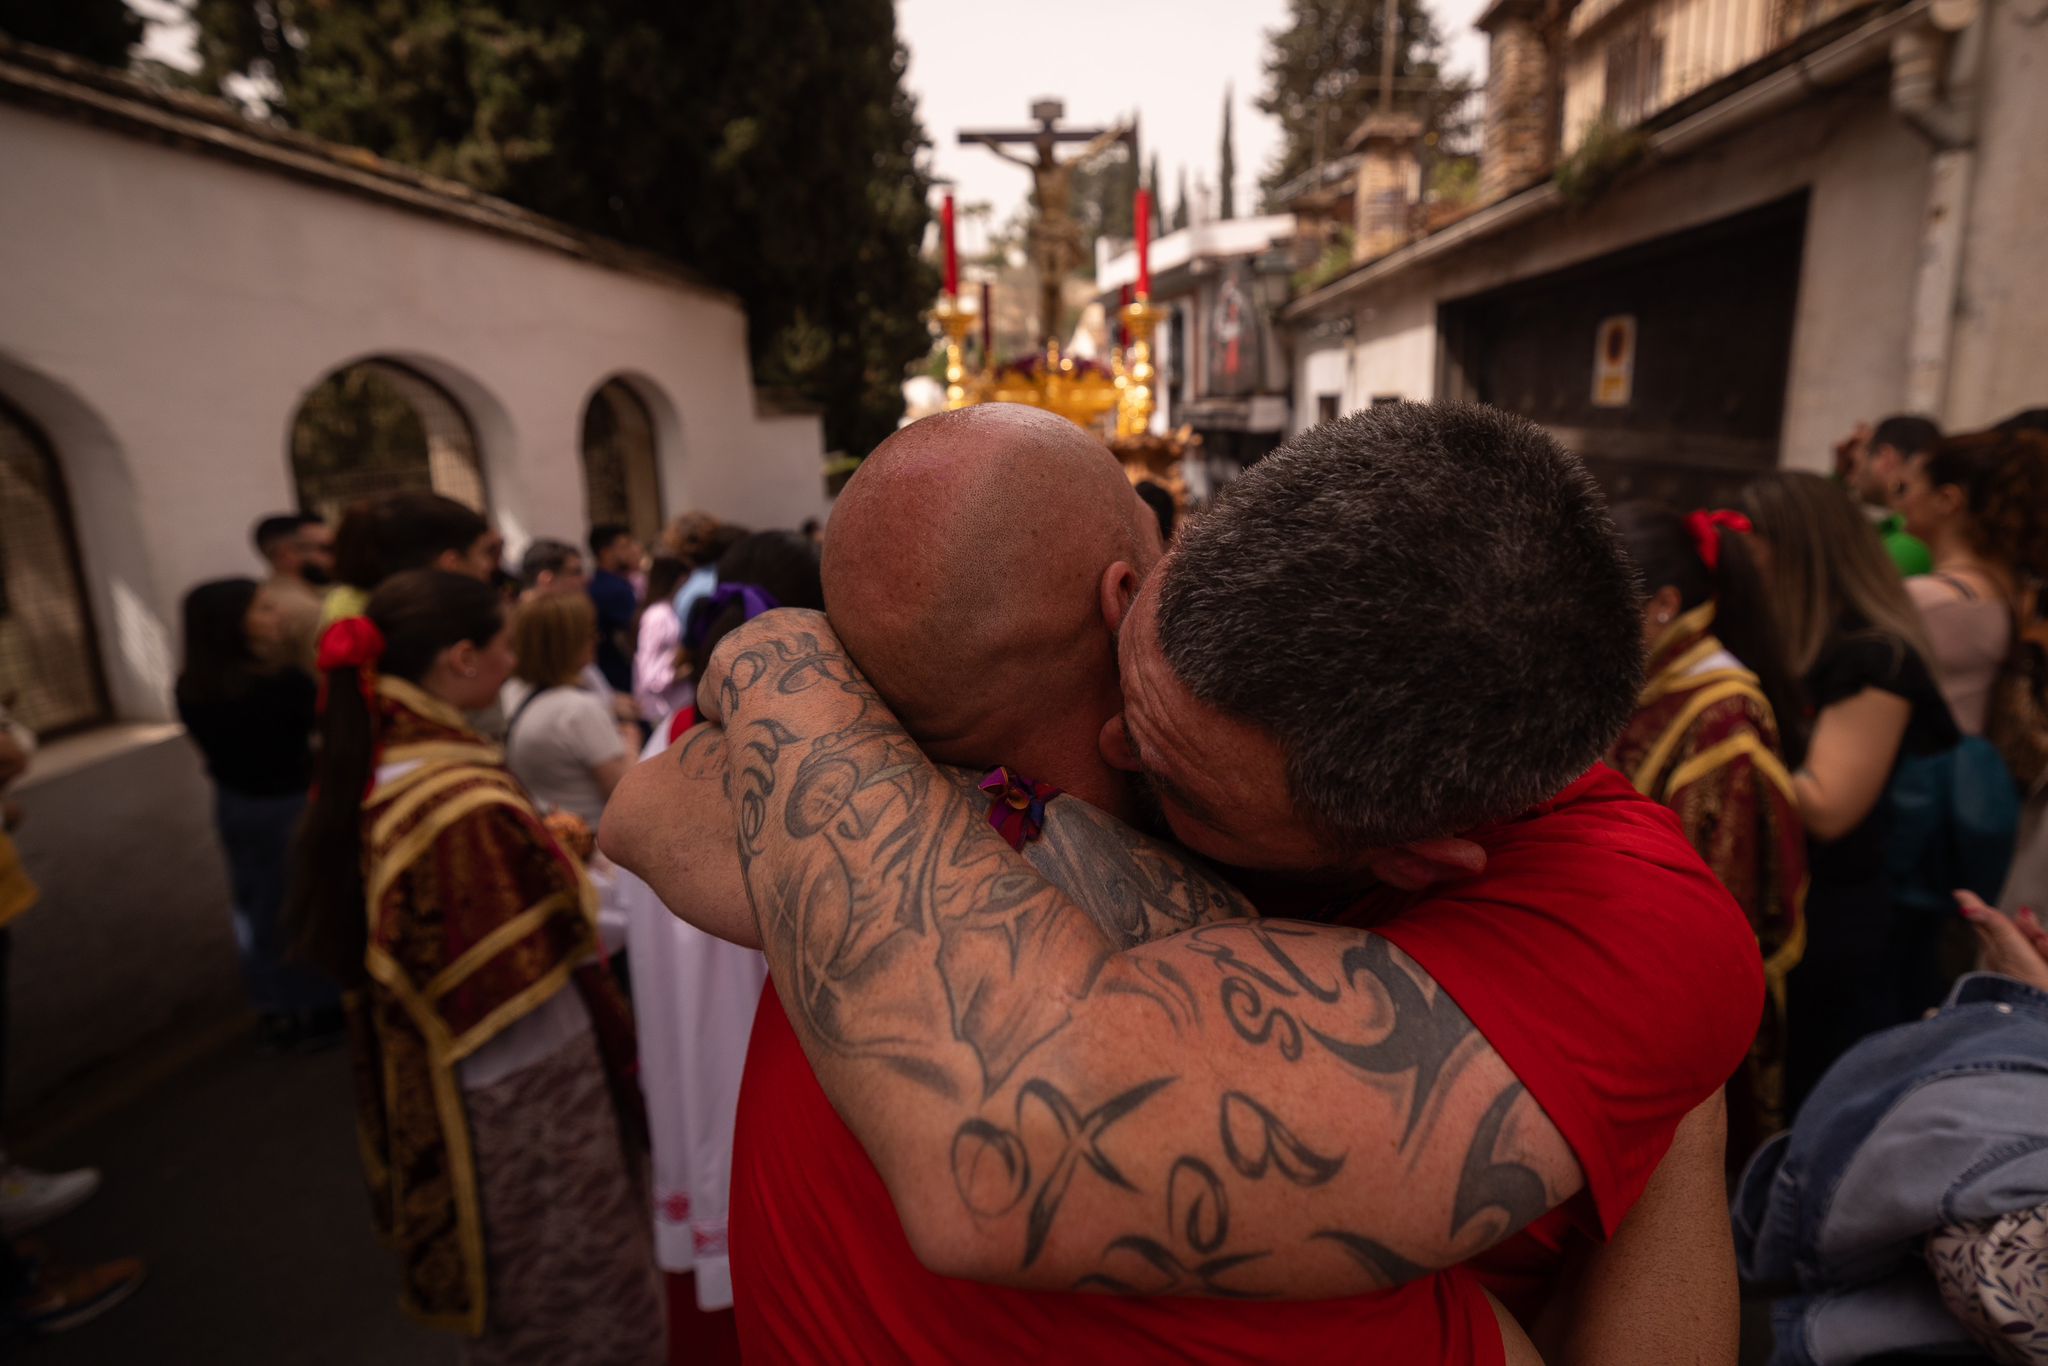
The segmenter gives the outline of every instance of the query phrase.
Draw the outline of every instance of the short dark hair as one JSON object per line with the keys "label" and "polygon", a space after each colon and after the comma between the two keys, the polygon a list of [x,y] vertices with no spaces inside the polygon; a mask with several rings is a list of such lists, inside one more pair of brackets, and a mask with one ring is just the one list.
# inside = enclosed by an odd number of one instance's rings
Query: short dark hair
{"label": "short dark hair", "polygon": [[277,544],[294,536],[303,526],[321,521],[317,516],[301,513],[284,513],[267,516],[257,521],[252,534],[252,540],[259,555],[267,559]]}
{"label": "short dark hair", "polygon": [[[716,562],[719,585],[750,584],[767,592],[780,607],[824,609],[819,549],[806,535],[785,531],[742,533]],[[718,615],[707,618],[703,635],[688,650],[693,669],[701,676],[713,652],[725,635],[747,621],[745,604],[737,601],[725,605]],[[708,605],[700,600],[691,612],[708,611]]]}
{"label": "short dark hair", "polygon": [[1158,522],[1162,543],[1170,542],[1176,522],[1177,510],[1171,491],[1153,480],[1141,480],[1135,486],[1136,494],[1153,512]]}
{"label": "short dark hair", "polygon": [[2007,434],[2030,433],[2048,436],[2048,408],[2029,408],[2015,413],[1998,423],[1994,430]]}
{"label": "short dark hair", "polygon": [[579,548],[564,541],[548,538],[539,538],[530,543],[522,555],[520,563],[520,578],[529,587],[534,587],[543,573],[559,574],[571,560],[581,561],[583,553]]}
{"label": "short dark hair", "polygon": [[1643,672],[1639,588],[1597,486],[1583,465],[1533,422],[1490,407],[1446,403],[1380,405],[1296,435],[1227,486],[1209,512],[1188,522],[1161,569],[1158,627],[1167,664],[1199,700],[1272,733],[1283,747],[1296,810],[1325,836],[1365,848],[1443,836],[1516,815],[1563,789],[1603,755],[1633,711]]}
{"label": "short dark hair", "polygon": [[1882,446],[1890,446],[1909,458],[1923,453],[1941,439],[1942,433],[1937,423],[1924,416],[1913,414],[1902,414],[1888,417],[1879,422],[1872,432],[1869,443],[1872,450]]}
{"label": "short dark hair", "polygon": [[587,541],[592,557],[599,556],[616,541],[631,534],[630,528],[622,524],[608,523],[593,524],[588,534]]}
{"label": "short dark hair", "polygon": [[370,592],[395,574],[429,567],[445,552],[467,553],[490,529],[482,515],[465,505],[442,495],[415,490],[386,494],[349,507],[335,535],[335,575],[342,582]]}

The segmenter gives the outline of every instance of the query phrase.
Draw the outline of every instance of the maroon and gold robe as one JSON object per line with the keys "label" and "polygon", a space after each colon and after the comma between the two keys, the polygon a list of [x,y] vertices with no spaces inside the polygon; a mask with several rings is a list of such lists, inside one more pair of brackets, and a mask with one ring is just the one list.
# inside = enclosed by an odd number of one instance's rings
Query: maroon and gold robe
{"label": "maroon and gold robe", "polygon": [[1804,953],[1805,838],[1790,778],[1782,759],[1775,719],[1753,673],[1739,666],[1710,632],[1714,607],[1710,602],[1683,614],[1655,644],[1637,711],[1606,759],[1645,795],[1674,810],[1697,851],[1747,913],[1763,955],[1767,988],[1763,1018],[1744,1071],[1729,1088],[1729,1161],[1742,1162],[1760,1141],[1784,1126],[1785,978]]}
{"label": "maroon and gold robe", "polygon": [[409,684],[388,677],[377,684],[381,771],[390,775],[364,802],[364,871],[369,919],[366,964],[371,982],[349,1000],[358,1085],[360,1145],[380,1231],[402,1256],[404,1306],[427,1324],[475,1334],[484,1327],[488,1285],[477,1179],[457,1064],[567,985],[580,989],[621,1103],[630,1090],[632,1027],[625,1005],[599,955],[595,894],[578,864],[559,846],[503,763],[500,750],[469,731],[457,711]]}

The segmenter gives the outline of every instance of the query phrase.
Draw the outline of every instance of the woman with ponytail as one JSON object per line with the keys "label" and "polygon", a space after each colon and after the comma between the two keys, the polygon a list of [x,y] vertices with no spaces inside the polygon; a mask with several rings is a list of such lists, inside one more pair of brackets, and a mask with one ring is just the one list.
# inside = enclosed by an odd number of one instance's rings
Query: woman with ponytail
{"label": "woman with ponytail", "polygon": [[368,600],[365,616],[336,622],[321,640],[322,714],[316,793],[296,851],[293,910],[308,952],[346,985],[360,1106],[360,1142],[380,1230],[401,1254],[404,1306],[424,1322],[466,1334],[470,1362],[659,1363],[665,1356],[663,1316],[647,1223],[622,1134],[634,1131],[631,1019],[598,954],[594,897],[580,867],[554,840],[495,748],[468,728],[463,715],[490,705],[514,663],[500,596],[484,582],[450,572],[418,569],[387,579]]}
{"label": "woman with ponytail", "polygon": [[1782,661],[1767,600],[1748,549],[1748,519],[1722,511],[1685,513],[1657,504],[1637,501],[1615,509],[1616,524],[1643,579],[1647,681],[1635,714],[1607,759],[1644,794],[1674,810],[1701,856],[1746,912],[1759,940],[1767,982],[1765,1013],[1745,1067],[1728,1085],[1729,1163],[1739,1166],[1758,1144],[1785,1125],[1786,978],[1804,952],[1805,838],[1785,758],[1783,728],[1799,724],[1797,691]]}

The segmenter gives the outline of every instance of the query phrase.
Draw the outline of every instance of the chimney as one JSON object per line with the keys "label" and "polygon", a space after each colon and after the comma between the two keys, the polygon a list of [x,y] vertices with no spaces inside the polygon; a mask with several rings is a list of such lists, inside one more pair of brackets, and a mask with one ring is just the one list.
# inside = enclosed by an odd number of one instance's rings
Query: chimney
{"label": "chimney", "polygon": [[1481,154],[1480,201],[1490,202],[1518,190],[1548,174],[1555,154],[1556,102],[1560,86],[1546,34],[1549,24],[1544,0],[1495,0],[1475,25],[1489,35],[1489,67]]}
{"label": "chimney", "polygon": [[1371,260],[1397,249],[1410,239],[1421,194],[1419,146],[1423,133],[1423,122],[1413,114],[1391,111],[1371,114],[1348,140],[1348,149],[1362,153],[1353,200],[1354,224],[1354,261]]}

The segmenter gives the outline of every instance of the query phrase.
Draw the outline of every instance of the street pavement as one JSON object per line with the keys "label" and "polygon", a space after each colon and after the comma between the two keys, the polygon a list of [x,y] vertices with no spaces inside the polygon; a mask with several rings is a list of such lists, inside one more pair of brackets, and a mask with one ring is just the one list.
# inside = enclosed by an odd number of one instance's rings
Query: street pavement
{"label": "street pavement", "polygon": [[129,1363],[204,1363],[210,1366],[447,1366],[455,1360],[454,1340],[412,1324],[398,1309],[396,1263],[374,1237],[355,1144],[350,1071],[344,1047],[305,1057],[265,1057],[247,1034],[236,1034],[211,1052],[81,1121],[32,1138],[21,1158],[43,1168],[94,1164],[102,1170],[103,1187],[86,1205],[34,1234],[73,1263],[137,1254],[148,1262],[149,1278],[129,1301],[88,1325],[30,1344],[17,1357],[23,1366],[125,1366]]}

